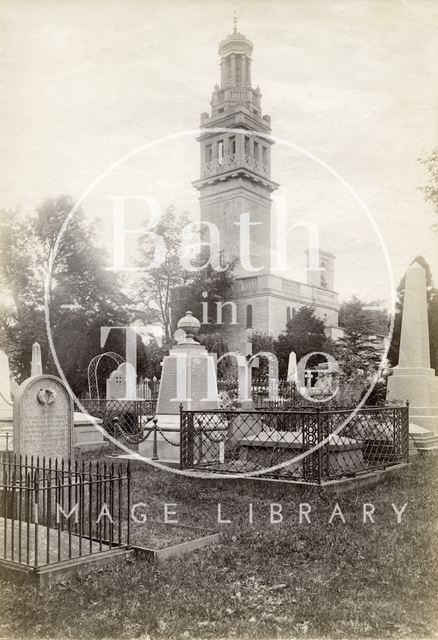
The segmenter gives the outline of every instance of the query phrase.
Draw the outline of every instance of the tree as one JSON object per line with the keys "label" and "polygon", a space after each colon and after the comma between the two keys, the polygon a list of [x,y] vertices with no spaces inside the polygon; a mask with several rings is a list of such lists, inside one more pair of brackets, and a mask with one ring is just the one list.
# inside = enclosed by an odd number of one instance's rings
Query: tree
{"label": "tree", "polygon": [[[274,344],[275,353],[278,359],[279,367],[279,377],[284,379],[287,375],[287,371],[290,351],[295,351],[298,362],[304,356],[310,353],[315,352],[332,353],[333,349],[333,343],[325,336],[325,327],[324,322],[316,317],[313,307],[305,306],[299,309],[294,317],[287,323],[285,332],[279,335]],[[322,356],[313,359],[309,364],[315,365],[325,360]]]}
{"label": "tree", "polygon": [[[180,259],[180,254],[182,230],[188,220],[185,214],[177,216],[174,207],[169,207],[163,215],[154,232],[162,238],[166,246],[166,254],[160,265],[152,269],[143,271],[134,285],[137,297],[141,300],[144,310],[151,308],[154,315],[154,320],[161,324],[164,334],[164,343],[170,346],[172,334],[172,324],[171,301],[173,292],[184,285],[184,279]],[[139,240],[139,265],[148,265],[152,264],[154,248],[147,237],[141,236]]]}
{"label": "tree", "polygon": [[[134,317],[131,302],[124,293],[117,275],[107,268],[107,255],[96,243],[96,229],[86,221],[80,210],[66,226],[55,256],[54,250],[59,231],[73,206],[73,200],[65,195],[44,202],[37,210],[35,217],[24,217],[18,212],[3,212],[0,216],[0,246],[2,258],[0,264],[0,281],[7,296],[3,303],[0,333],[0,345],[10,356],[12,369],[21,381],[29,375],[32,344],[36,339],[41,345],[44,372],[57,374],[57,370],[51,356],[45,325],[44,304],[44,284],[52,257],[53,261],[51,294],[48,301],[50,314],[50,327],[57,355],[66,377],[76,394],[87,390],[87,368],[89,360],[95,355],[110,348],[124,355],[125,339],[121,332],[111,332],[108,343],[103,350],[100,346],[100,327],[105,326],[127,326]],[[139,351],[144,349],[139,342]]]}
{"label": "tree", "polygon": [[[434,286],[431,270],[427,261],[421,256],[417,256],[410,264],[417,262],[425,268],[427,301],[428,307],[431,364],[431,366],[438,370],[438,291]],[[388,356],[391,366],[395,367],[398,363],[401,333],[402,318],[405,284],[405,276],[403,276],[397,288],[397,294],[396,311],[394,319],[394,325],[391,343]]]}
{"label": "tree", "polygon": [[[203,305],[207,304],[208,322],[203,325],[203,333],[217,332],[217,327],[214,312],[216,308],[215,302],[224,301],[229,298],[233,281],[232,274],[234,263],[227,264],[220,270],[214,269],[209,262],[208,250],[204,249],[192,257],[191,262],[196,269],[192,271],[183,268],[181,259],[183,228],[189,222],[186,214],[176,215],[174,207],[169,207],[155,229],[155,233],[163,238],[166,246],[166,256],[160,265],[142,273],[135,283],[136,295],[143,301],[143,305],[148,306],[155,310],[155,319],[163,328],[165,345],[170,346],[177,322],[189,309],[203,323]],[[139,242],[140,264],[150,264],[152,257],[152,249],[147,239],[140,238]]]}
{"label": "tree", "polygon": [[339,324],[344,330],[344,336],[336,342],[335,355],[345,377],[349,379],[361,373],[366,376],[377,369],[381,360],[383,348],[383,337],[378,331],[383,327],[382,318],[368,311],[365,304],[355,296],[349,301],[342,304],[339,315]]}
{"label": "tree", "polygon": [[[429,156],[420,161],[425,165],[428,181],[428,183],[422,188],[425,195],[426,200],[435,205],[436,212],[438,213],[438,149],[434,149]],[[434,229],[438,231],[438,225],[435,225]]]}

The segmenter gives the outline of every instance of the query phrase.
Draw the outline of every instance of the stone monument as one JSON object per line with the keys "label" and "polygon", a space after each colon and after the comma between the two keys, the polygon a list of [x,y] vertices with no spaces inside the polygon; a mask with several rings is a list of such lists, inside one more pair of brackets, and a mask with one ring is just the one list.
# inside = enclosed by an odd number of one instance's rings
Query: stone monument
{"label": "stone monument", "polygon": [[[200,328],[200,323],[189,310],[184,317],[178,322],[178,329],[175,335],[178,342],[164,358],[156,411],[159,427],[164,431],[158,434],[158,446],[160,459],[175,462],[179,461],[179,448],[166,441],[179,443],[180,416],[180,404],[187,410],[211,411],[219,408],[219,396],[217,386],[216,359],[214,355],[210,353],[198,342],[194,339]],[[147,457],[152,457],[152,436],[139,445],[139,453]]]}
{"label": "stone monument", "polygon": [[172,349],[169,355],[164,357],[161,380],[157,403],[157,415],[178,415],[181,403],[185,409],[207,411],[219,408],[219,398],[217,388],[216,361],[214,355],[210,353],[198,342],[194,338],[200,330],[200,323],[189,310],[177,325],[181,339]]}
{"label": "stone monument", "polygon": [[12,442],[13,420],[13,403],[11,395],[11,385],[8,356],[2,351],[0,351],[0,450],[3,450],[9,447]]}
{"label": "stone monument", "polygon": [[20,386],[14,401],[14,452],[22,455],[58,458],[68,458],[72,457],[73,441],[73,400],[68,390],[61,379],[51,375],[40,375],[28,378]]}
{"label": "stone monument", "polygon": [[42,375],[43,371],[42,367],[41,348],[38,342],[35,342],[32,346],[31,374],[31,377],[39,375]]}
{"label": "stone monument", "polygon": [[388,378],[387,400],[392,401],[410,401],[410,419],[411,423],[410,431],[413,432],[412,426],[422,427],[423,432],[431,431],[438,434],[438,378],[430,365],[430,351],[425,270],[419,263],[415,262],[406,271],[400,345],[398,365],[392,369],[392,375]]}

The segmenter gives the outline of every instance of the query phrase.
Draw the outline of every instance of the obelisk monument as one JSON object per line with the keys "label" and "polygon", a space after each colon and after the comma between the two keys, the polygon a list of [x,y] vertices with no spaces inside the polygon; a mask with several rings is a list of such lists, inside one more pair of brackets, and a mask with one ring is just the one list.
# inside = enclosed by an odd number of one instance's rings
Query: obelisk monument
{"label": "obelisk monument", "polygon": [[39,342],[35,342],[32,346],[31,374],[31,377],[43,374],[42,366],[41,349]]}
{"label": "obelisk monument", "polygon": [[405,280],[405,289],[403,305],[401,335],[398,365],[392,369],[392,375],[388,378],[387,400],[392,401],[410,401],[410,418],[412,422],[431,431],[438,432],[438,378],[430,365],[430,350],[425,270],[418,262],[414,262],[407,270]]}

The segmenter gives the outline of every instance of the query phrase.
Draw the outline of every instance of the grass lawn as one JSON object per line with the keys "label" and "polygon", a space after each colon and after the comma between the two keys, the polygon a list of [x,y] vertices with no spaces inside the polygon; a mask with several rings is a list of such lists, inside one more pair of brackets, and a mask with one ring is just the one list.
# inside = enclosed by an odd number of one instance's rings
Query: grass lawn
{"label": "grass lawn", "polygon": [[[18,587],[6,582],[0,583],[0,638],[173,638],[390,638],[429,638],[438,636],[437,612],[438,576],[437,531],[438,495],[438,457],[415,458],[409,468],[390,474],[379,485],[354,489],[338,497],[320,490],[260,483],[197,481],[141,466],[133,469],[133,502],[147,503],[141,510],[154,520],[163,520],[164,503],[176,503],[178,523],[219,529],[224,533],[221,544],[154,566],[145,560],[125,563],[115,569],[98,570],[83,578],[74,578],[39,594],[33,587]],[[282,504],[283,523],[270,524],[270,502]],[[375,505],[375,524],[361,522],[364,501]],[[310,522],[298,523],[299,502],[311,505]],[[345,525],[338,516],[330,525],[328,521],[337,501],[346,520]],[[230,524],[217,524],[217,502],[222,504],[222,517],[231,520]],[[398,525],[391,502],[399,508],[408,503]],[[253,504],[253,525],[248,522],[249,503]]]}

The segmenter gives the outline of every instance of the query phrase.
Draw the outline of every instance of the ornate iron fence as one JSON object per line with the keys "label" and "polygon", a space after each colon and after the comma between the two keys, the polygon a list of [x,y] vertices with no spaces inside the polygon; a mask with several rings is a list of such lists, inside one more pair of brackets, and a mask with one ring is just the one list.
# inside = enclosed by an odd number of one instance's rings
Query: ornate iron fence
{"label": "ornate iron fence", "polygon": [[[336,390],[336,385],[329,380],[321,378],[312,387],[309,383],[300,393],[296,384],[287,380],[277,380],[262,376],[252,378],[250,395],[255,408],[269,410],[284,410],[304,408],[314,409],[316,400],[323,403],[325,407],[333,408],[356,407],[368,385],[362,380],[360,385],[357,380],[349,382],[343,381]],[[238,379],[233,376],[218,378],[218,389],[225,408],[235,405],[239,395],[239,386]]]}
{"label": "ornate iron fence", "polygon": [[409,411],[408,406],[388,407],[366,407],[354,413],[351,409],[306,408],[283,411],[262,410],[250,411],[181,411],[181,468],[209,470],[214,472],[255,474],[262,477],[285,478],[319,483],[338,478],[351,476],[409,461]]}
{"label": "ornate iron fence", "polygon": [[128,547],[130,534],[130,471],[128,467],[99,464],[57,461],[6,454],[0,456],[0,565],[18,564],[33,568],[43,567]]}
{"label": "ornate iron fence", "polygon": [[92,399],[81,400],[82,407],[91,415],[102,420],[102,425],[105,430],[112,435],[116,435],[113,431],[114,419],[117,418],[120,431],[128,434],[136,434],[142,431],[142,427],[155,415],[156,407],[156,400],[116,400],[106,399],[102,400]]}

